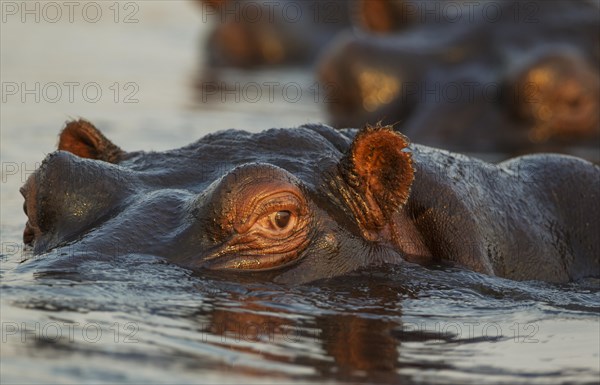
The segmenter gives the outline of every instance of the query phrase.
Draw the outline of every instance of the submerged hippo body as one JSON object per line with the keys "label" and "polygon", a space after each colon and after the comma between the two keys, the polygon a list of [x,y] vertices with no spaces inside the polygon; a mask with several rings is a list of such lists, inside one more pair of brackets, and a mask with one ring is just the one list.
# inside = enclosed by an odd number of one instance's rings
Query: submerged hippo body
{"label": "submerged hippo body", "polygon": [[596,162],[600,161],[597,150],[600,143],[600,77],[598,73],[600,62],[600,39],[598,33],[600,14],[597,2],[559,0],[522,2],[507,0],[496,2],[465,2],[382,0],[364,0],[361,7],[368,33],[348,34],[336,40],[325,51],[319,63],[319,77],[327,96],[330,121],[336,127],[360,127],[366,123],[382,120],[389,123],[402,122],[403,131],[415,142],[460,151],[518,154],[549,151],[580,154]]}
{"label": "submerged hippo body", "polygon": [[70,122],[60,135],[59,151],[50,154],[22,188],[28,220],[24,235],[25,243],[32,244],[35,255],[51,251],[57,255],[113,254],[124,257],[131,253],[155,255],[187,268],[250,272],[282,282],[297,283],[340,275],[370,264],[416,262],[425,264],[446,261],[483,273],[520,280],[534,279],[561,282],[599,274],[600,168],[582,159],[557,155],[541,155],[518,158],[496,165],[420,145],[409,145],[406,138],[389,127],[368,127],[362,130],[337,130],[321,125],[308,125],[293,129],[272,129],[256,134],[232,130],[211,134],[183,148],[159,153],[125,152],[109,141],[88,122]]}

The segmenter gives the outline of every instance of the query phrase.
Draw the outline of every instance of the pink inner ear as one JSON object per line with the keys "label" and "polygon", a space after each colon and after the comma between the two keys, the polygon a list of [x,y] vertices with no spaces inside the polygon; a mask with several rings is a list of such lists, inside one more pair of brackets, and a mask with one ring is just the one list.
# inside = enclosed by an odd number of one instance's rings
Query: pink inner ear
{"label": "pink inner ear", "polygon": [[63,131],[60,137],[58,148],[60,150],[67,151],[72,153],[80,157],[84,158],[97,159],[97,153],[95,150],[95,148],[71,133],[67,133]]}
{"label": "pink inner ear", "polygon": [[90,123],[82,119],[79,120],[69,122],[60,134],[59,139],[58,150],[68,151],[80,157],[92,159],[101,160],[112,163],[117,163],[124,152],[111,142],[97,129]]}
{"label": "pink inner ear", "polygon": [[98,153],[96,149],[96,146],[90,134],[90,130],[95,130],[92,125],[84,121],[80,120],[78,121],[73,121],[68,123],[59,136],[59,140],[58,149],[61,150],[70,152],[80,157],[86,158],[97,159]]}
{"label": "pink inner ear", "polygon": [[379,125],[375,127],[368,126],[357,135],[349,152],[341,162],[342,166],[342,172],[348,185],[353,192],[347,203],[363,230],[371,231],[380,229],[388,223],[394,214],[407,202],[414,177],[411,154],[407,149],[408,139],[388,126],[384,127]]}
{"label": "pink inner ear", "polygon": [[362,178],[366,185],[365,193],[371,194],[378,203],[381,209],[390,208],[389,202],[393,205],[402,205],[406,203],[414,177],[414,171],[412,164],[411,153],[405,150],[408,146],[408,140],[402,135],[386,127],[377,127],[360,133],[353,144],[352,153],[352,158],[355,171]]}

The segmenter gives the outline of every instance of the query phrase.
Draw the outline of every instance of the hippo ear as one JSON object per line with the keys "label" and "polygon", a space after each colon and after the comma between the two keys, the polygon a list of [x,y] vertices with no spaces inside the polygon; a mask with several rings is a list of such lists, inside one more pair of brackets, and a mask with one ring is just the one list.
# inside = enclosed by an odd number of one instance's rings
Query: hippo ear
{"label": "hippo ear", "polygon": [[365,230],[377,230],[384,226],[397,211],[407,202],[414,176],[411,154],[408,150],[409,140],[403,135],[394,131],[391,126],[382,126],[378,124],[374,127],[368,126],[359,132],[355,138],[349,150],[342,159],[339,165],[341,173],[351,193],[346,196],[347,203],[355,216],[359,225]]}
{"label": "hippo ear", "polygon": [[118,163],[125,152],[115,145],[88,121],[81,119],[80,120],[68,122],[66,126],[62,131],[59,138],[58,150],[62,150],[70,152],[80,157],[105,161],[111,163]]}

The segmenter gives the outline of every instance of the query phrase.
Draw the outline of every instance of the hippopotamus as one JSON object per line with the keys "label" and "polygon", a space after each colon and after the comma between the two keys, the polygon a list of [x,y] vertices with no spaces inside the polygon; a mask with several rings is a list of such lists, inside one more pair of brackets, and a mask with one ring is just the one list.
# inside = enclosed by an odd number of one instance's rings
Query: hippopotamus
{"label": "hippopotamus", "polygon": [[330,0],[326,1],[312,0],[292,1],[294,0],[266,1],[259,2],[247,0],[197,0],[208,20],[214,20],[218,23],[210,33],[205,51],[209,68],[217,69],[225,67],[248,69],[264,67],[299,66],[312,64],[321,50],[332,40],[339,31],[350,27],[350,14],[347,0]]}
{"label": "hippopotamus", "polygon": [[561,152],[581,155],[596,162],[600,161],[597,149],[600,144],[600,77],[598,73],[600,62],[599,7],[595,2],[551,1],[450,2],[363,0],[361,8],[364,33],[345,33],[328,46],[318,63],[318,76],[327,95],[325,104],[330,116],[329,123],[337,127],[358,127],[381,120],[385,123],[401,123],[402,131],[416,142],[461,152],[502,153],[512,156],[533,152]]}
{"label": "hippopotamus", "polygon": [[599,274],[600,262],[600,204],[600,167],[585,160],[565,155],[530,155],[492,164],[451,152],[410,143],[407,137],[388,126],[375,125],[357,129],[337,130],[322,124],[310,124],[290,129],[273,128],[256,134],[233,129],[212,133],[185,147],[163,152],[123,151],[86,120],[70,121],[60,134],[57,151],[50,153],[21,189],[27,221],[23,242],[32,246],[33,255],[50,255],[59,260],[61,255],[76,261],[94,257],[126,258],[130,254],[151,255],[195,271],[271,280],[290,285],[344,275],[365,266],[395,264],[448,265],[515,280],[539,280],[561,283]]}

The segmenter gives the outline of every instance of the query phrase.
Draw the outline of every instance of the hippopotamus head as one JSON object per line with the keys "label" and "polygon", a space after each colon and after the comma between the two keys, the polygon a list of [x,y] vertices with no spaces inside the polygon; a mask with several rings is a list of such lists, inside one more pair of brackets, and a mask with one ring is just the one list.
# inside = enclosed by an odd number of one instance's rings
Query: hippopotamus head
{"label": "hippopotamus head", "polygon": [[182,266],[196,270],[242,271],[265,275],[284,282],[300,282],[338,275],[368,264],[426,257],[429,253],[420,236],[403,211],[415,176],[407,139],[387,127],[368,127],[360,131],[341,132],[322,125],[308,125],[293,129],[273,129],[255,134],[233,130],[211,134],[186,147],[164,152],[125,152],[112,143],[89,122],[80,120],[68,123],[60,135],[58,151],[49,154],[40,167],[27,181],[21,190],[25,198],[24,210],[28,217],[23,242],[32,245],[34,254],[65,253],[79,258],[97,254],[124,259],[130,253],[155,255]]}
{"label": "hippopotamus head", "polygon": [[32,266],[51,266],[53,270],[86,265],[84,261],[110,258],[138,260],[148,255],[203,272],[244,272],[246,277],[271,279],[286,283],[299,283],[341,275],[366,265],[409,262],[454,264],[482,273],[514,279],[562,282],[596,275],[600,268],[599,221],[600,167],[576,157],[553,155],[522,156],[496,165],[442,150],[408,143],[408,139],[390,127],[368,126],[361,130],[337,130],[321,125],[307,125],[292,129],[270,129],[257,134],[232,130],[213,133],[183,148],[164,152],[125,152],[103,136],[91,123],[82,120],[69,123],[61,133],[57,152],[51,153],[22,187],[28,219],[23,240],[32,245],[34,254],[44,254]]}

